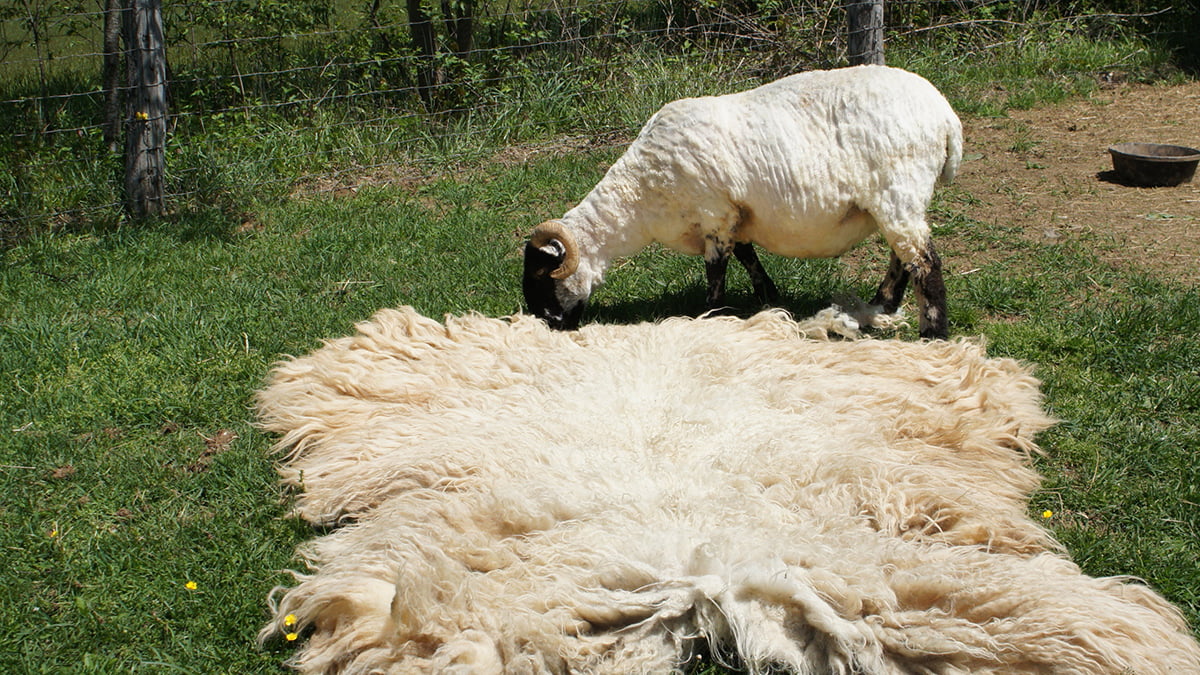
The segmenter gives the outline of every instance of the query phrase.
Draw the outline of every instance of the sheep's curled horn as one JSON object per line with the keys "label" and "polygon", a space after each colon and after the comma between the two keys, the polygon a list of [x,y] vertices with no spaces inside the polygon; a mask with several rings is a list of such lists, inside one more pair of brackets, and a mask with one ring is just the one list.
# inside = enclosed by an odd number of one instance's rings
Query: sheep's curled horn
{"label": "sheep's curled horn", "polygon": [[540,248],[555,240],[561,243],[564,249],[564,259],[558,268],[549,273],[553,279],[563,279],[568,277],[576,271],[579,263],[579,254],[574,237],[563,225],[560,221],[552,220],[541,223],[535,228],[530,238],[530,244],[536,248]]}

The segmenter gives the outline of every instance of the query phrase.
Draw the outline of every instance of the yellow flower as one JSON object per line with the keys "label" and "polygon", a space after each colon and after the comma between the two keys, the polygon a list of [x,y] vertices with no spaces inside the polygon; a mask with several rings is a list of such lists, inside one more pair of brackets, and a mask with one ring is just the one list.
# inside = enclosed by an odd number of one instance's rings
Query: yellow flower
{"label": "yellow flower", "polygon": [[58,529],[53,529],[49,534],[50,539],[51,538],[57,538],[59,533]]}
{"label": "yellow flower", "polygon": [[294,641],[298,638],[298,634],[294,632],[290,632],[285,635],[286,640],[289,641]]}
{"label": "yellow flower", "polygon": [[149,119],[149,114],[143,111],[140,111],[134,114],[136,119],[144,121]]}
{"label": "yellow flower", "polygon": [[1054,515],[1052,510],[1046,510],[1042,512],[1042,516],[1044,519],[1048,519],[1052,517]]}
{"label": "yellow flower", "polygon": [[197,590],[198,586],[196,582],[192,581],[187,581],[185,584],[185,588],[192,591]]}
{"label": "yellow flower", "polygon": [[297,621],[297,617],[293,614],[289,614],[285,616],[284,621],[285,626],[291,626],[295,625]]}

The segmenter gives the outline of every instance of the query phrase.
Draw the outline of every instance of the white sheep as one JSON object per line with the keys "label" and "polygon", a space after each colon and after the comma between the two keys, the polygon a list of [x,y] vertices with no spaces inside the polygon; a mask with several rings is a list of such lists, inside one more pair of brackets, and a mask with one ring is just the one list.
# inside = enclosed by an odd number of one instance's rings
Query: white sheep
{"label": "white sheep", "polygon": [[764,302],[777,298],[777,289],[758,260],[753,243],[780,255],[801,258],[836,257],[878,230],[892,249],[889,269],[872,302],[886,314],[897,310],[910,274],[918,297],[921,337],[946,338],[948,331],[941,263],[932,243],[926,212],[936,183],[952,181],[962,156],[962,124],[945,98],[925,78],[899,69],[877,66],[856,67],[801,73],[738,94],[677,100],[660,109],[592,191],[561,218],[538,225],[526,246],[523,288],[529,311],[560,330],[577,328],[585,305],[613,259],[632,254],[655,241],[682,252],[705,256],[709,308],[723,305],[726,267],[731,251],[748,270],[757,296]]}

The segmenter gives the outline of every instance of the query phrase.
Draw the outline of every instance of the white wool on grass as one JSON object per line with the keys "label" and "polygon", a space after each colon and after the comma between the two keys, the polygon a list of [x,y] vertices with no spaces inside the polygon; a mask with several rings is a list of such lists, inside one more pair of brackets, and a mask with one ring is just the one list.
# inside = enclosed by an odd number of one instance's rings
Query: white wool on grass
{"label": "white wool on grass", "polygon": [[341,526],[302,547],[310,570],[277,594],[263,640],[284,631],[284,616],[293,613],[308,636],[293,661],[302,672],[625,673],[670,671],[704,641],[754,672],[777,668],[796,673],[1196,672],[1200,653],[1178,612],[1152,591],[1130,580],[1087,578],[1065,557],[1046,530],[1027,516],[1027,499],[1039,480],[1028,464],[1034,434],[1052,424],[1041,408],[1037,381],[1016,361],[987,358],[981,346],[967,341],[918,343],[816,339],[825,321],[801,325],[778,311],[746,319],[720,317],[554,332],[534,318],[449,317],[441,324],[407,309],[381,311],[351,336],[279,366],[259,399],[261,420],[290,453],[281,470],[285,483],[300,488],[295,511],[313,523]]}

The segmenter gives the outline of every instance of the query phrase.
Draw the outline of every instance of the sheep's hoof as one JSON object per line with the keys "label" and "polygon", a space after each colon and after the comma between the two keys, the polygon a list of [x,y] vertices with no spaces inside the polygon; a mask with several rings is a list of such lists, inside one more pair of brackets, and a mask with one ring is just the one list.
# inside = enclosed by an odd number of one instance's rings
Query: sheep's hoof
{"label": "sheep's hoof", "polygon": [[924,328],[919,331],[919,337],[923,339],[934,340],[948,340],[949,336],[948,328],[943,326],[939,327]]}

